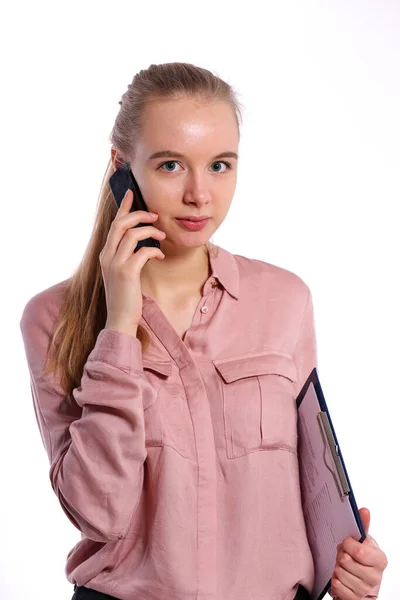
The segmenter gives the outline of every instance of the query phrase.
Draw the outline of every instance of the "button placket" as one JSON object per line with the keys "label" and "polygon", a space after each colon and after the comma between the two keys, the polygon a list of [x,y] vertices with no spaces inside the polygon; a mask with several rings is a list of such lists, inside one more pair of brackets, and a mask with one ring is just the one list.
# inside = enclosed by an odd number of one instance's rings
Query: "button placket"
{"label": "button placket", "polygon": [[216,281],[212,281],[210,285],[211,291],[204,296],[204,303],[200,310],[203,314],[206,314],[207,313],[209,309],[207,305],[207,302],[210,297],[214,292],[214,287],[215,289],[218,285],[218,282]]}

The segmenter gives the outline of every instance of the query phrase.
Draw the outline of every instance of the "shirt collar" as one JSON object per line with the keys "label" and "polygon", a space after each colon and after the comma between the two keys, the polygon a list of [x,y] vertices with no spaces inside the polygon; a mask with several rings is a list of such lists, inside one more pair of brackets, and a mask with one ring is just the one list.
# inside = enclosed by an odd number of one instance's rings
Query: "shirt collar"
{"label": "shirt collar", "polygon": [[239,299],[239,273],[236,261],[233,255],[225,249],[210,242],[207,243],[207,248],[209,252],[210,263],[212,272],[211,275],[219,281],[221,285],[225,288],[227,292],[237,300]]}

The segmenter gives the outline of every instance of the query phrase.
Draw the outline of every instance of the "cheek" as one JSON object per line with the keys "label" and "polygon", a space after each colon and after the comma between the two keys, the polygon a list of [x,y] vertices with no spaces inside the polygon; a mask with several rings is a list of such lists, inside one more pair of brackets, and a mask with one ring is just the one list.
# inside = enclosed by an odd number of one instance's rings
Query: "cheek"
{"label": "cheek", "polygon": [[174,217],[179,215],[182,210],[182,205],[177,202],[177,198],[180,197],[177,193],[171,193],[168,189],[168,192],[160,186],[147,186],[145,188],[141,189],[142,195],[147,208],[150,212],[154,212],[158,214],[158,219],[153,223],[162,229],[161,225],[162,221],[172,216]]}
{"label": "cheek", "polygon": [[155,212],[163,207],[169,206],[173,206],[182,195],[183,184],[172,176],[168,177],[168,174],[164,174],[156,170],[150,170],[141,181],[137,180],[140,189],[145,202],[153,207]]}
{"label": "cheek", "polygon": [[228,199],[223,199],[219,205],[217,205],[216,210],[216,215],[220,223],[224,220],[228,213],[232,203],[232,197],[231,197],[227,200]]}

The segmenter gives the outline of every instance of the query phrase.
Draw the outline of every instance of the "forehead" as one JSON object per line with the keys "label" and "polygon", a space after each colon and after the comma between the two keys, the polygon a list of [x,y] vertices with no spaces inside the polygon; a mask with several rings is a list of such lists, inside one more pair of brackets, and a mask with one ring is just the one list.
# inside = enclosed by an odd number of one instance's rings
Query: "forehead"
{"label": "forehead", "polygon": [[226,101],[200,101],[190,98],[175,100],[154,100],[146,106],[143,117],[141,136],[141,144],[144,150],[155,151],[165,147],[173,147],[183,152],[191,147],[207,146],[213,149],[222,144],[225,149],[233,150],[237,150],[238,140],[238,133],[236,120],[233,108]]}

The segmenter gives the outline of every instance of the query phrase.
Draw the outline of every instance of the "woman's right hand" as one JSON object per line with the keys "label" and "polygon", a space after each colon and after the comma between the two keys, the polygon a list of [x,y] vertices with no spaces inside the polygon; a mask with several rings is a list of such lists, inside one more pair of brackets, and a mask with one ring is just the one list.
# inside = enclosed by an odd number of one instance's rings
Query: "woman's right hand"
{"label": "woman's right hand", "polygon": [[153,222],[158,218],[147,211],[139,210],[129,213],[133,200],[133,192],[129,189],[121,203],[116,216],[110,227],[106,243],[99,256],[105,289],[107,309],[107,319],[105,328],[116,330],[135,335],[142,313],[142,295],[140,277],[141,270],[147,261],[152,258],[162,260],[165,256],[159,248],[153,247],[143,247],[134,253],[138,241],[147,238],[152,237],[160,241],[164,239],[166,234],[152,225],[147,226],[135,227],[140,222]]}

